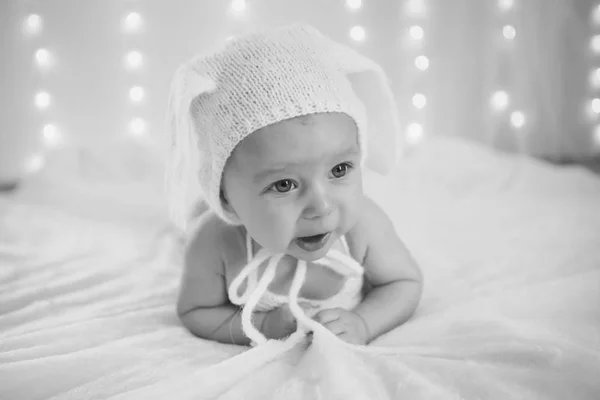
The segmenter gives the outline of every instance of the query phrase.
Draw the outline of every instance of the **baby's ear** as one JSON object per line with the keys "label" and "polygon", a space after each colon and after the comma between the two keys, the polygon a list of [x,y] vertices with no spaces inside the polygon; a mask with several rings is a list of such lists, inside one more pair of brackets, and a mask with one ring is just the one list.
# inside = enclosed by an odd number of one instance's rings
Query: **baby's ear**
{"label": "baby's ear", "polygon": [[230,213],[234,216],[239,219],[239,217],[236,212],[235,210],[229,201],[224,190],[221,190],[219,195],[223,208],[226,212]]}
{"label": "baby's ear", "polygon": [[398,137],[401,128],[398,113],[398,109],[386,75],[381,67],[375,62],[352,49],[327,38],[333,59],[337,61],[341,69],[345,72],[353,90],[365,108],[367,119],[367,130],[365,139],[366,145],[365,163],[367,167],[382,174],[386,174],[395,168],[399,156],[402,152],[398,145]]}

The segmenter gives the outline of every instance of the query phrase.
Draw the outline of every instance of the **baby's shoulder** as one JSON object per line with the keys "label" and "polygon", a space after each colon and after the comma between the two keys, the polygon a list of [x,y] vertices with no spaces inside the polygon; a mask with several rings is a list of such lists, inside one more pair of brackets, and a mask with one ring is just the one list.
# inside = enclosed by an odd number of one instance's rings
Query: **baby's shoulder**
{"label": "baby's shoulder", "polygon": [[362,206],[363,211],[359,219],[359,225],[366,231],[375,230],[379,230],[383,227],[381,226],[391,224],[391,220],[385,211],[373,200],[369,197],[365,195]]}
{"label": "baby's shoulder", "polygon": [[356,223],[346,235],[347,240],[353,256],[359,261],[363,262],[371,242],[380,235],[377,235],[382,229],[386,229],[391,224],[391,220],[381,207],[365,194],[361,208],[361,213]]}
{"label": "baby's shoulder", "polygon": [[239,258],[240,254],[244,254],[244,234],[241,227],[228,224],[212,212],[207,212],[202,217],[195,232],[188,243],[186,251],[186,265],[198,265],[201,260],[209,260],[213,263],[217,262],[223,268]]}

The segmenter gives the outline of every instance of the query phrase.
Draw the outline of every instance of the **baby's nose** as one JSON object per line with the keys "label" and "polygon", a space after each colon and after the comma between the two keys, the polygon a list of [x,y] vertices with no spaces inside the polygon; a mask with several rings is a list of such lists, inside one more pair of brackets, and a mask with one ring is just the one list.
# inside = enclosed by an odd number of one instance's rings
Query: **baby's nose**
{"label": "baby's nose", "polygon": [[318,219],[326,217],[332,213],[333,209],[333,202],[326,190],[324,188],[320,188],[316,187],[312,192],[305,212],[305,217],[309,219]]}

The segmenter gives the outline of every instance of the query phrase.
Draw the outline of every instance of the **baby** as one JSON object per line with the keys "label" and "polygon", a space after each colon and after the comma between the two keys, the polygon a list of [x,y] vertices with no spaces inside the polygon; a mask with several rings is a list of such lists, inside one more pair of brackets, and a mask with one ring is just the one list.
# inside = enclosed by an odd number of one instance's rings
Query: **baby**
{"label": "baby", "polygon": [[252,342],[242,327],[241,309],[263,283],[268,285],[253,306],[253,323],[267,339],[283,339],[299,329],[288,305],[291,285],[300,265],[306,266],[306,274],[298,296],[303,311],[347,343],[364,344],[410,319],[417,306],[422,292],[422,275],[385,213],[362,192],[362,164],[382,167],[381,141],[396,134],[397,122],[395,106],[380,67],[351,49],[333,42],[310,26],[296,25],[241,37],[214,54],[195,58],[182,66],[175,75],[170,95],[170,121],[172,145],[167,177],[173,220],[187,233],[188,241],[177,311],[182,323],[197,337],[246,346]]}

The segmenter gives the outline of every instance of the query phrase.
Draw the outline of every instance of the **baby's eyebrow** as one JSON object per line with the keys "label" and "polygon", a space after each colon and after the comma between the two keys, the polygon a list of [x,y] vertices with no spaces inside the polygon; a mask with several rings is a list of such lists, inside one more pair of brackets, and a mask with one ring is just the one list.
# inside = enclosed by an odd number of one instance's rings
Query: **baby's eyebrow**
{"label": "baby's eyebrow", "polygon": [[[279,163],[256,174],[253,179],[254,183],[258,183],[266,178],[271,175],[280,173],[294,167],[300,166],[306,162],[290,162],[286,163]],[[351,156],[356,155],[360,153],[360,149],[356,146],[352,146],[338,153],[331,156],[330,159],[337,159],[341,158],[345,156]]]}
{"label": "baby's eyebrow", "polygon": [[267,169],[260,172],[254,176],[253,180],[256,184],[261,182],[269,176],[275,174],[285,171],[290,164],[286,164],[286,165],[278,167],[272,168]]}

